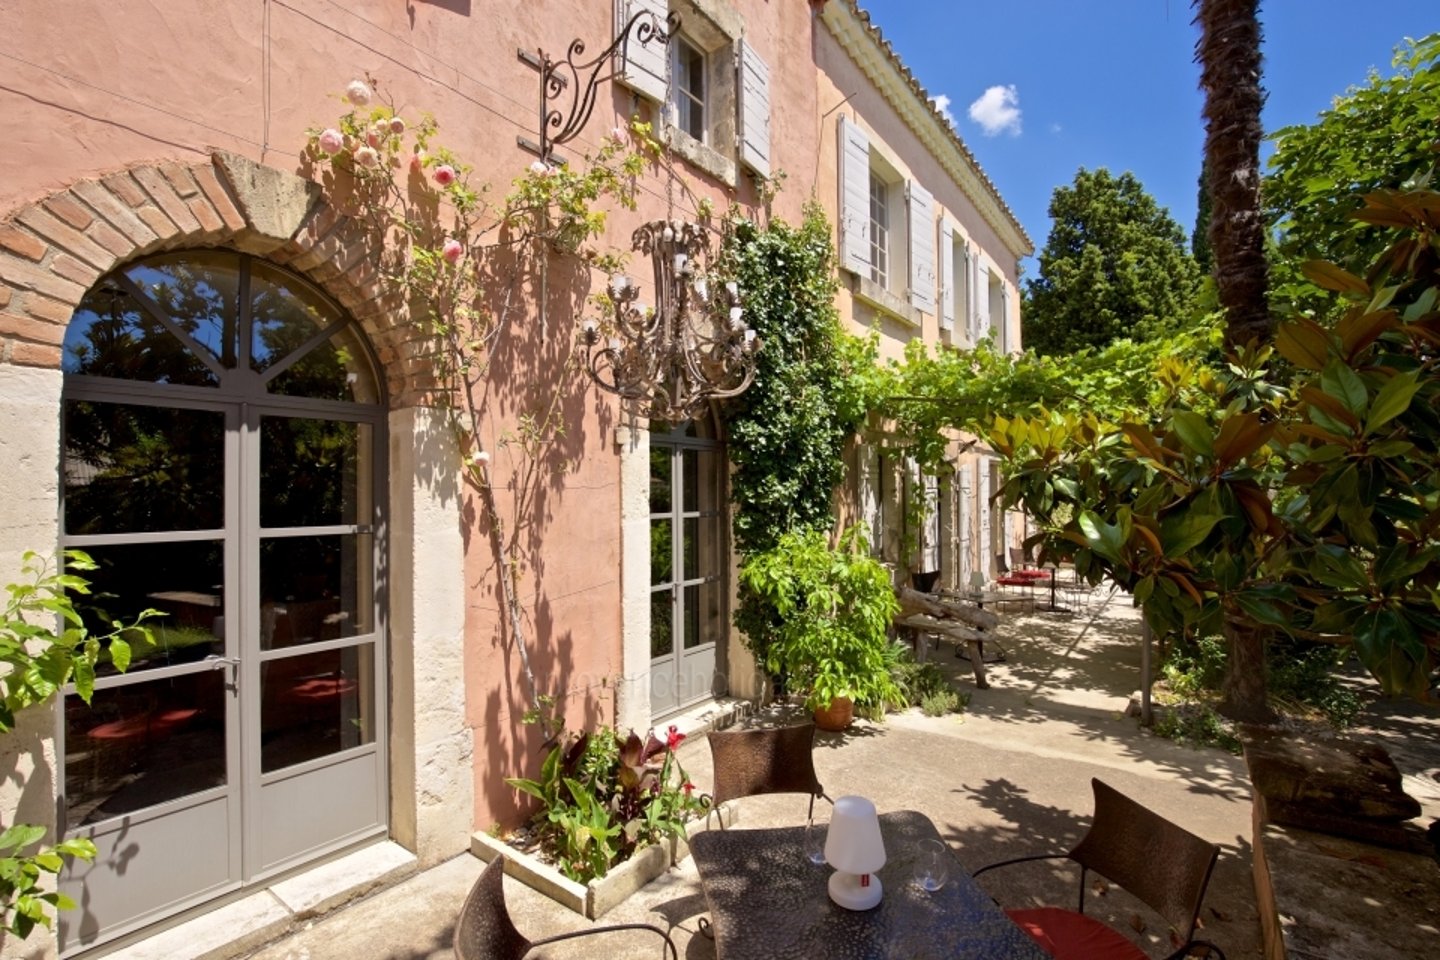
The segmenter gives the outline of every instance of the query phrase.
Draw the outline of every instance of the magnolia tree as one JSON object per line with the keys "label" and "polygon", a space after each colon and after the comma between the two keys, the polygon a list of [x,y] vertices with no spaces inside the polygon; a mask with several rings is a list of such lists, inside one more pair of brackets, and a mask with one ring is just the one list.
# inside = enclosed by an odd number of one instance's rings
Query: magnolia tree
{"label": "magnolia tree", "polygon": [[[1218,374],[1196,368],[1149,417],[1108,421],[1075,412],[993,420],[983,432],[1008,466],[1001,499],[1030,513],[1041,529],[1034,539],[1052,556],[1073,558],[1079,571],[1094,580],[1107,575],[1134,594],[1148,622],[1161,633],[1192,629],[1221,633],[1234,623],[1352,646],[1385,691],[1431,699],[1440,644],[1440,331],[1440,193],[1421,191],[1371,193],[1356,218],[1390,229],[1392,242],[1362,276],[1320,261],[1304,265],[1307,277],[1349,303],[1333,331],[1303,319],[1281,326],[1275,346],[1294,374],[1283,390],[1257,375],[1271,358],[1269,348],[1245,353]],[[1266,704],[1246,700],[1255,688],[1235,672],[1251,667],[1231,659],[1222,711],[1248,719],[1267,714]]]}

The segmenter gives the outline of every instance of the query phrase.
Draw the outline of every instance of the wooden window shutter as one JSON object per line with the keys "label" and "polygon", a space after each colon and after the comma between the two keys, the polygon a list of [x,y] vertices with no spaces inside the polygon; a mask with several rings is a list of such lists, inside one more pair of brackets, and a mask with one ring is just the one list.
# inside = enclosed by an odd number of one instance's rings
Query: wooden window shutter
{"label": "wooden window shutter", "polygon": [[910,270],[909,283],[911,304],[926,312],[935,313],[935,290],[936,286],[934,201],[932,195],[915,181],[909,181],[906,186],[909,198]]}
{"label": "wooden window shutter", "polygon": [[942,219],[940,226],[940,237],[938,254],[940,269],[940,326],[942,330],[953,331],[955,324],[955,292],[956,286],[953,227],[948,220]]}
{"label": "wooden window shutter", "polygon": [[990,335],[992,322],[990,314],[989,289],[990,271],[977,256],[976,311],[976,342]]}
{"label": "wooden window shutter", "polygon": [[844,269],[867,276],[871,267],[870,253],[869,184],[869,142],[866,133],[842,114],[839,119],[841,202],[841,265]]}
{"label": "wooden window shutter", "polygon": [[1001,310],[998,327],[998,341],[1001,352],[1009,352],[1010,346],[1010,295],[1008,287],[1002,287]]}
{"label": "wooden window shutter", "polygon": [[[670,56],[669,46],[652,35],[648,42],[641,44],[633,31],[617,51],[616,80],[641,95],[657,102],[664,102],[667,94],[666,81],[668,60]],[[615,0],[615,32],[617,36],[634,15],[647,11],[652,13],[663,29],[668,13],[668,0]]]}
{"label": "wooden window shutter", "polygon": [[742,39],[740,43],[738,97],[740,160],[764,178],[770,176],[770,127],[769,72],[768,67],[751,45]]}

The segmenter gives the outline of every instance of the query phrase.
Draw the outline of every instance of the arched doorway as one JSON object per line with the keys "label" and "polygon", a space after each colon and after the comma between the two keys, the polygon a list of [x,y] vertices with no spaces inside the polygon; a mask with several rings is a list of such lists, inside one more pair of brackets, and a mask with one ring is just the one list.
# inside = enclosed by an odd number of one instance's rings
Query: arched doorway
{"label": "arched doorway", "polygon": [[679,424],[652,423],[650,437],[650,655],[651,717],[658,719],[726,690],[716,661],[726,635],[726,570],[728,563],[723,486],[724,452],[708,417]]}
{"label": "arched doorway", "polygon": [[153,608],[155,643],[132,645],[126,673],[102,663],[90,706],[67,687],[58,742],[64,773],[60,823],[68,836],[91,837],[101,852],[95,863],[68,867],[60,885],[81,907],[61,915],[61,949],[69,953],[274,875],[307,860],[386,832],[384,631],[382,605],[384,404],[374,361],[362,331],[335,304],[305,280],[262,260],[229,251],[203,250],[147,257],[111,272],[86,293],[67,328],[63,351],[61,544],[88,552],[99,565],[79,605],[87,618],[128,617]]}

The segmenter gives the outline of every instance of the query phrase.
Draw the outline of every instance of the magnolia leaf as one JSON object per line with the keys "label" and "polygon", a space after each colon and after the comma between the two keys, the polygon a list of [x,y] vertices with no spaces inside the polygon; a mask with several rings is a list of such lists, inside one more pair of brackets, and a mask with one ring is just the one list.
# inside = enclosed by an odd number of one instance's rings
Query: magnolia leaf
{"label": "magnolia leaf", "polygon": [[1192,411],[1178,411],[1171,417],[1174,431],[1184,445],[1196,453],[1205,456],[1210,456],[1214,453],[1213,438],[1209,425],[1204,417]]}
{"label": "magnolia leaf", "polygon": [[1296,366],[1311,370],[1322,370],[1329,356],[1330,338],[1326,331],[1311,319],[1299,318],[1281,325],[1276,332],[1276,348],[1284,358]]}
{"label": "magnolia leaf", "polygon": [[1312,260],[1301,263],[1300,268],[1303,275],[1313,283],[1325,289],[1337,292],[1369,295],[1371,291],[1369,285],[1361,278],[1332,263],[1320,260]]}
{"label": "magnolia leaf", "polygon": [[1323,371],[1320,380],[1324,393],[1339,400],[1346,410],[1358,418],[1364,411],[1368,400],[1368,394],[1364,383],[1357,374],[1346,365],[1331,361]]}
{"label": "magnolia leaf", "polygon": [[1397,318],[1394,310],[1367,311],[1358,307],[1345,315],[1336,326],[1336,333],[1340,336],[1343,352],[1346,358],[1352,361],[1363,350],[1376,340],[1383,333],[1397,325]]}
{"label": "magnolia leaf", "polygon": [[1415,394],[1420,388],[1419,377],[1420,371],[1414,370],[1391,377],[1378,392],[1366,418],[1365,430],[1367,434],[1374,432],[1394,418],[1407,410]]}
{"label": "magnolia leaf", "polygon": [[1214,445],[1218,468],[1225,469],[1247,458],[1266,443],[1274,432],[1274,425],[1263,422],[1258,413],[1248,413],[1227,418],[1223,423]]}
{"label": "magnolia leaf", "polygon": [[1192,503],[1164,518],[1161,525],[1161,538],[1165,548],[1165,555],[1171,557],[1182,556],[1205,540],[1218,522],[1223,518],[1219,515],[1207,512]]}

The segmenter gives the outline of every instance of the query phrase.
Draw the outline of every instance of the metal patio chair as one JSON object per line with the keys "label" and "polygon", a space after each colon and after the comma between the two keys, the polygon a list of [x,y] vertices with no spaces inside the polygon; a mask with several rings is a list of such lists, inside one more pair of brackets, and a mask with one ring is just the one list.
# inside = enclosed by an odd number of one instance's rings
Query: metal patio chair
{"label": "metal patio chair", "polygon": [[1167,956],[1167,960],[1178,960],[1200,946],[1209,952],[1194,955],[1225,959],[1219,947],[1194,937],[1200,908],[1220,848],[1142,806],[1096,778],[1091,779],[1095,795],[1095,814],[1091,827],[1075,847],[1067,853],[1020,857],[991,864],[974,872],[975,878],[992,869],[1022,862],[1066,858],[1081,866],[1078,911],[1052,907],[1006,911],[1012,919],[1058,959],[1104,956],[1108,960],[1147,960],[1147,954],[1127,937],[1098,920],[1084,915],[1087,872],[1095,871],[1144,902],[1183,935],[1183,945]]}
{"label": "metal patio chair", "polygon": [[[785,727],[739,730],[712,731],[708,735],[713,760],[714,786],[711,810],[717,810],[724,802],[750,796],[779,793],[808,793],[810,800],[806,823],[813,822],[814,803],[817,796],[833,803],[824,792],[815,772],[812,753],[815,724],[805,723]],[[721,829],[725,828],[723,815],[720,819]]]}
{"label": "metal patio chair", "polygon": [[456,960],[519,960],[538,946],[581,937],[631,930],[647,930],[663,939],[665,955],[672,960],[678,960],[678,953],[674,943],[666,932],[649,924],[618,924],[584,929],[535,940],[526,939],[513,924],[506,906],[503,889],[505,857],[498,854],[482,871],[468,895],[457,919],[453,947]]}

